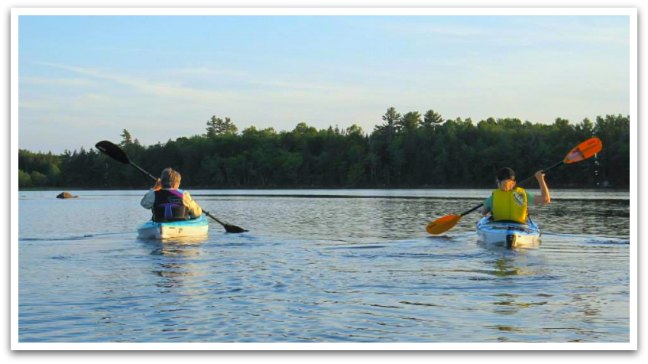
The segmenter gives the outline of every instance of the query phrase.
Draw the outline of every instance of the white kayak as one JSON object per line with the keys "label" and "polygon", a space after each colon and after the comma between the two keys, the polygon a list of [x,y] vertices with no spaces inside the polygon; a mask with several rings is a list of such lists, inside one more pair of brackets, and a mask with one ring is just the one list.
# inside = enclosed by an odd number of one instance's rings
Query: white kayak
{"label": "white kayak", "polygon": [[143,224],[138,227],[138,238],[147,240],[154,239],[159,240],[163,239],[184,238],[189,238],[206,237],[208,234],[208,227],[209,223],[207,219],[203,214],[199,218],[188,220],[165,222],[159,222],[149,221]]}
{"label": "white kayak", "polygon": [[526,224],[508,221],[494,221],[489,217],[484,217],[479,220],[476,227],[480,242],[484,244],[494,246],[502,246],[508,248],[531,248],[540,246],[540,240],[541,232],[538,226],[529,217]]}

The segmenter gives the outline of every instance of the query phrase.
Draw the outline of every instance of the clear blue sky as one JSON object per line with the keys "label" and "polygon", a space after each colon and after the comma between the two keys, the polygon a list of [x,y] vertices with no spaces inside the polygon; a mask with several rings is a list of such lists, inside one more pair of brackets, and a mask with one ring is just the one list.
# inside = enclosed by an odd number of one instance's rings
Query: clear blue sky
{"label": "clear blue sky", "polygon": [[370,133],[388,107],[394,106],[399,112],[435,110],[446,118],[471,118],[475,122],[490,117],[514,117],[532,122],[551,123],[559,116],[574,123],[608,114],[630,114],[629,74],[630,70],[629,18],[625,16],[182,16],[31,16],[19,17],[19,147],[27,150],[58,153],[86,148],[103,139],[119,142],[123,128],[145,145],[203,133],[210,116],[230,117],[241,131],[250,126],[291,131],[299,121],[320,128],[337,125],[343,129],[355,123]]}

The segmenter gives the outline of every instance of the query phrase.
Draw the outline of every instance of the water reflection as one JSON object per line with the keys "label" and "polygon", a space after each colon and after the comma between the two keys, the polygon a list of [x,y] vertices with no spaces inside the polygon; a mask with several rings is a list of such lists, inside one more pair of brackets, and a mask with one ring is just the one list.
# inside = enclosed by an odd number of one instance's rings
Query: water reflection
{"label": "water reflection", "polygon": [[160,337],[170,341],[188,341],[197,325],[194,321],[204,309],[207,304],[205,281],[209,280],[203,257],[203,244],[185,239],[183,240],[156,242],[148,242],[147,245],[150,249],[151,272],[155,279],[149,280],[150,288],[157,292],[151,302],[151,324],[158,328]]}
{"label": "water reflection", "polygon": [[[205,239],[198,240],[194,239],[185,239],[170,241],[148,241],[146,244],[151,248],[150,255],[157,258],[152,260],[153,265],[152,273],[161,278],[156,282],[156,286],[168,289],[170,288],[187,286],[187,280],[191,278],[200,276],[204,274],[201,267],[200,260],[203,249],[203,247],[200,241]],[[189,291],[184,293],[190,294]]]}
{"label": "water reflection", "polygon": [[492,274],[498,277],[503,277],[519,275],[524,274],[525,270],[519,267],[515,266],[514,258],[508,257],[503,257],[494,261],[494,268],[495,268],[492,272]]}

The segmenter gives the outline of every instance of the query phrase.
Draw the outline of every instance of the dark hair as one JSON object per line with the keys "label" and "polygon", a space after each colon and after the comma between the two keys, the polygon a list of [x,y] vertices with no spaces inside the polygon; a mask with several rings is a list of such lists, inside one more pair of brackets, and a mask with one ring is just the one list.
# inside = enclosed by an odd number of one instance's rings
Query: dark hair
{"label": "dark hair", "polygon": [[497,172],[496,177],[498,181],[502,181],[508,179],[515,179],[515,172],[510,168],[506,167],[501,169]]}

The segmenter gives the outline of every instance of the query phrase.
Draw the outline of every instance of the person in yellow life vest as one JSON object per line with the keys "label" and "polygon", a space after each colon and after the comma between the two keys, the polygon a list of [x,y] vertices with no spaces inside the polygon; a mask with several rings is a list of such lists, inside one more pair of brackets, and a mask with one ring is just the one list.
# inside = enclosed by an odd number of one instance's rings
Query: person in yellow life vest
{"label": "person in yellow life vest", "polygon": [[545,180],[543,171],[539,171],[535,173],[535,177],[539,183],[541,195],[537,196],[532,194],[520,187],[516,186],[515,172],[510,168],[502,168],[497,172],[496,179],[498,187],[484,202],[484,206],[482,210],[483,215],[491,214],[494,221],[512,221],[522,223],[526,223],[528,214],[528,207],[530,200],[536,205],[542,205],[549,204],[551,201],[549,190]]}

